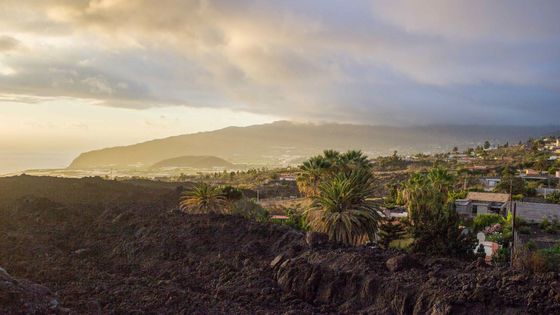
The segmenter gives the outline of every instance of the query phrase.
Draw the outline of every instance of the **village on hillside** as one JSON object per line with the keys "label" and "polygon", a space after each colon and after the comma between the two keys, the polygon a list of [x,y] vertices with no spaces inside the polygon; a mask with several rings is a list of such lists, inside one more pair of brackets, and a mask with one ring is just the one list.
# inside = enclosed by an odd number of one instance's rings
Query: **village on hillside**
{"label": "village on hillside", "polygon": [[[455,147],[445,153],[430,154],[424,153],[403,156],[396,151],[389,155],[369,159],[374,180],[372,195],[368,197],[374,202],[384,218],[377,236],[378,243],[391,247],[406,249],[415,239],[407,232],[410,226],[409,209],[402,197],[403,189],[414,176],[427,173],[434,169],[444,170],[451,176],[449,204],[459,216],[463,230],[477,236],[477,243],[474,249],[477,255],[483,256],[488,264],[515,264],[515,257],[540,252],[552,257],[560,257],[560,137],[545,137],[515,144],[485,142],[473,147],[459,148]],[[308,230],[304,217],[311,204],[310,196],[302,190],[302,164],[281,168],[249,168],[244,170],[210,169],[194,173],[183,173],[178,169],[166,176],[147,177],[139,175],[119,175],[115,172],[105,175],[106,179],[151,186],[162,185],[187,190],[195,183],[201,182],[230,191],[237,192],[251,203],[242,204],[261,211],[260,217],[281,224],[287,224],[302,230]]]}
{"label": "village on hillside", "polygon": [[[406,225],[408,214],[407,206],[398,196],[404,185],[415,174],[427,172],[434,168],[440,168],[452,175],[452,206],[460,217],[463,227],[477,236],[478,244],[475,249],[479,255],[483,255],[489,264],[493,262],[512,263],[516,255],[521,255],[527,251],[557,251],[560,243],[560,138],[546,137],[539,139],[531,139],[524,143],[512,144],[497,144],[487,141],[475,147],[460,149],[456,147],[446,153],[401,156],[395,151],[392,155],[378,157],[371,160],[372,170],[375,177],[374,200],[386,220],[392,222],[388,232],[383,233],[383,227],[380,235],[389,246],[405,248],[410,244],[410,236],[394,225]],[[301,190],[300,179],[302,172],[301,166],[294,165],[286,168],[270,169],[264,168],[235,171],[206,172],[195,175],[180,175],[155,179],[164,182],[192,182],[203,181],[214,186],[231,187],[241,190],[244,196],[252,199],[269,214],[272,221],[280,223],[301,221],[301,217],[309,206],[309,200]],[[120,178],[120,180],[139,180],[139,178]]]}

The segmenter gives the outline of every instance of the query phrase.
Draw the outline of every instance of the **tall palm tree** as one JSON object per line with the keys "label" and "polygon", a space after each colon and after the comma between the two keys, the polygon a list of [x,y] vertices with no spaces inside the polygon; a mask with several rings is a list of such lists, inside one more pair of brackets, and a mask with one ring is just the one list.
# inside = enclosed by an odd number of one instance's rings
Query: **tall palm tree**
{"label": "tall palm tree", "polygon": [[200,182],[191,190],[186,192],[181,196],[180,205],[181,210],[191,213],[221,213],[225,211],[225,199],[221,191],[218,187],[214,187],[204,182]]}
{"label": "tall palm tree", "polygon": [[342,243],[356,245],[369,239],[373,241],[378,228],[378,223],[381,217],[380,213],[369,198],[373,195],[373,177],[370,171],[359,169],[348,173],[340,173],[319,185],[318,194],[313,197],[311,208],[306,211],[309,226],[313,230],[327,234],[331,240]]}

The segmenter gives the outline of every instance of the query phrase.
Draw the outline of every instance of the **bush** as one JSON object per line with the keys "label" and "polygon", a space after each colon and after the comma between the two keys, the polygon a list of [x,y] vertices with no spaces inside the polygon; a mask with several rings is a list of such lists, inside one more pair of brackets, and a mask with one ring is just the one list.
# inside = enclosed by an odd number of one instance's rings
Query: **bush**
{"label": "bush", "polygon": [[231,186],[232,185],[227,185],[220,188],[221,192],[227,201],[237,201],[242,199],[243,197],[243,193],[239,188]]}
{"label": "bush", "polygon": [[560,271],[560,246],[556,246],[550,248],[533,251],[529,250],[528,245],[517,253],[516,265],[536,273],[552,272],[556,272]]}
{"label": "bush", "polygon": [[402,239],[406,234],[405,225],[397,219],[393,218],[388,218],[383,221],[380,225],[379,230],[379,235],[380,239],[379,242],[384,248],[388,248],[391,242],[395,240]]}
{"label": "bush", "polygon": [[553,203],[560,204],[560,192],[556,191],[552,193],[551,193],[546,196],[546,200],[551,203]]}
{"label": "bush", "polygon": [[503,246],[508,244],[505,244],[504,235],[500,232],[495,232],[491,234],[489,234],[486,236],[486,240],[490,242],[494,242],[499,244]]}
{"label": "bush", "polygon": [[291,226],[291,227],[301,231],[306,231],[308,230],[308,226],[307,224],[305,215],[300,213],[295,209],[287,209],[285,214],[289,217],[288,218],[284,223],[285,224]]}
{"label": "bush", "polygon": [[473,229],[476,231],[480,231],[487,227],[497,224],[503,224],[505,221],[503,217],[501,215],[497,214],[480,214],[475,217],[473,221]]}
{"label": "bush", "polygon": [[267,222],[270,217],[268,210],[267,210],[253,200],[249,199],[241,199],[234,203],[231,209],[231,214],[236,215],[242,216],[248,219],[254,220],[260,222]]}

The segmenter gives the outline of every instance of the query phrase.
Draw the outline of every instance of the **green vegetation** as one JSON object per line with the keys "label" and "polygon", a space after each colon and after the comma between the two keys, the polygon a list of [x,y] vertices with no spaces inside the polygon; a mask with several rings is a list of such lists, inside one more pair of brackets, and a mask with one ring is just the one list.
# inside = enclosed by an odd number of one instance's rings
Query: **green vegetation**
{"label": "green vegetation", "polygon": [[232,185],[227,185],[220,188],[221,192],[221,193],[227,201],[232,202],[240,200],[244,197],[242,192],[239,188],[231,186]]}
{"label": "green vegetation", "polygon": [[192,190],[183,193],[180,202],[180,208],[184,211],[190,213],[223,213],[225,210],[225,199],[220,189],[203,182],[199,182]]}
{"label": "green vegetation", "polygon": [[302,214],[295,209],[287,209],[286,214],[289,218],[284,222],[283,223],[296,229],[302,231],[307,231],[309,227],[308,227],[305,213]]}
{"label": "green vegetation", "polygon": [[265,222],[269,221],[270,215],[268,211],[260,205],[253,200],[244,198],[235,202],[232,206],[230,212],[233,215],[237,215],[242,216],[248,219],[253,220],[260,222]]}
{"label": "green vegetation", "polygon": [[560,233],[560,222],[557,220],[553,220],[551,223],[548,219],[544,219],[540,224],[539,226],[542,231],[552,234],[557,234],[559,231]]}
{"label": "green vegetation", "polygon": [[399,220],[395,218],[384,219],[379,228],[380,245],[384,248],[388,248],[390,246],[391,242],[402,239],[406,236],[407,233],[404,224]]}
{"label": "green vegetation", "polygon": [[372,164],[362,152],[353,150],[343,153],[332,150],[325,150],[323,155],[315,156],[303,163],[298,180],[298,185],[303,193],[312,200],[311,206],[305,213],[310,230],[326,233],[331,240],[347,244],[359,244],[368,240],[373,241],[378,228],[378,223],[381,216],[371,199],[375,187],[371,170]]}
{"label": "green vegetation", "polygon": [[457,214],[452,208],[449,202],[449,193],[452,189],[453,177],[445,169],[435,168],[426,173],[416,173],[405,183],[403,188],[400,192],[400,201],[407,206],[409,216],[411,233],[415,240],[412,249],[429,253],[464,257],[471,256],[476,242],[472,236],[463,234],[459,227],[459,218]]}
{"label": "green vegetation", "polygon": [[377,232],[380,215],[373,203],[368,198],[372,196],[373,184],[373,176],[368,170],[358,169],[348,172],[342,172],[333,177],[326,180],[319,185],[318,192],[312,199],[312,207],[306,211],[309,226],[313,230],[327,234],[332,241],[356,245],[368,240],[373,241]]}
{"label": "green vegetation", "polygon": [[504,224],[505,220],[501,215],[497,214],[481,214],[476,216],[473,220],[473,229],[476,231],[480,231],[487,227],[489,227],[496,224]]}
{"label": "green vegetation", "polygon": [[546,200],[551,203],[560,204],[560,192],[556,191],[552,193],[551,193],[546,196]]}
{"label": "green vegetation", "polygon": [[301,192],[308,197],[318,196],[320,183],[330,179],[340,173],[347,173],[357,169],[364,169],[369,171],[372,165],[368,158],[361,151],[351,150],[343,153],[333,150],[325,150],[323,154],[313,157],[308,160],[304,161],[300,169],[300,173],[297,180],[298,186]]}
{"label": "green vegetation", "polygon": [[510,194],[510,192],[514,195],[523,195],[526,193],[526,189],[525,182],[521,178],[512,176],[507,172],[502,178],[500,182],[495,186],[495,192],[506,193]]}
{"label": "green vegetation", "polygon": [[538,251],[538,253],[542,254],[546,263],[546,266],[549,271],[553,271],[556,272],[560,271],[560,245],[554,247],[543,249]]}

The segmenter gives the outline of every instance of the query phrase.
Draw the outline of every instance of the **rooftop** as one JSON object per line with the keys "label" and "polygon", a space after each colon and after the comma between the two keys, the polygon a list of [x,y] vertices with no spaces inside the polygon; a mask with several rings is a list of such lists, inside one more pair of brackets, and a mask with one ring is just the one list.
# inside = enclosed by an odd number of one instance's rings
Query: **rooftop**
{"label": "rooftop", "polygon": [[471,200],[490,202],[498,202],[505,203],[509,201],[509,194],[501,193],[496,193],[474,192],[469,192],[466,198],[466,199]]}

